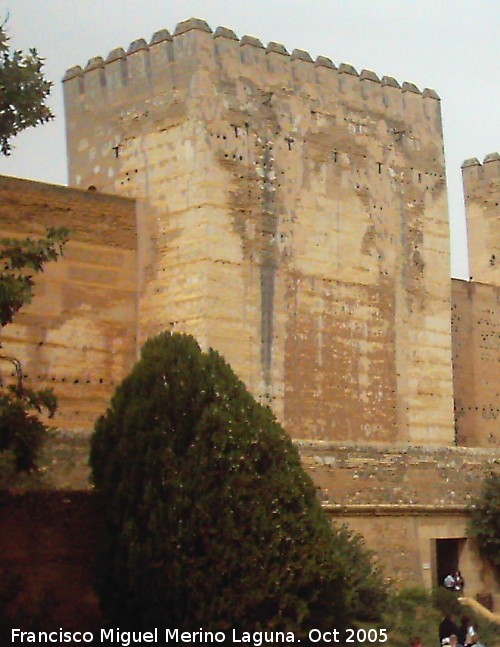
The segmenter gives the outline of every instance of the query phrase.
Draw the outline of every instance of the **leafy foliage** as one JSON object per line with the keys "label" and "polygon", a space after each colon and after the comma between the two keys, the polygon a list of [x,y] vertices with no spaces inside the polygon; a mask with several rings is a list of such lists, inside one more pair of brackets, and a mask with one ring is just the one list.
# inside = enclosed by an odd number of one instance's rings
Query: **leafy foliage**
{"label": "leafy foliage", "polygon": [[2,154],[9,155],[12,147],[9,140],[27,128],[50,121],[53,117],[51,110],[46,104],[46,100],[50,93],[52,83],[45,79],[42,72],[43,60],[38,55],[36,49],[30,49],[28,55],[19,50],[11,51],[9,45],[9,39],[5,30],[5,25],[0,25],[0,150]]}
{"label": "leafy foliage", "polygon": [[[16,470],[21,471],[34,469],[36,456],[46,434],[48,428],[37,416],[45,409],[51,418],[56,410],[56,399],[51,389],[33,390],[28,388],[23,384],[21,364],[16,358],[0,353],[2,363],[8,362],[13,366],[16,377],[15,384],[4,385],[0,383],[0,451],[11,450],[15,456]],[[34,283],[33,275],[42,271],[45,263],[57,259],[61,254],[68,237],[68,230],[64,228],[48,230],[47,237],[39,240],[25,239],[0,239],[0,329],[12,322],[14,316],[24,304],[31,301]]]}
{"label": "leafy foliage", "polygon": [[450,615],[459,616],[462,611],[462,607],[459,601],[460,592],[448,589],[443,586],[437,586],[432,592],[432,603],[435,609],[441,612],[442,616],[448,616]]}
{"label": "leafy foliage", "polygon": [[438,644],[438,627],[442,617],[441,612],[434,608],[432,602],[430,594],[423,588],[414,587],[402,589],[391,594],[383,620],[383,626],[387,627],[391,647],[407,647],[412,636],[419,636],[424,646]]}
{"label": "leafy foliage", "polygon": [[432,591],[432,603],[435,608],[440,611],[443,616],[450,615],[459,616],[462,611],[462,608],[459,599],[460,595],[457,591],[448,589],[443,586],[439,586]]}
{"label": "leafy foliage", "polygon": [[438,638],[439,624],[445,615],[451,614],[455,616],[455,621],[459,623],[460,616],[467,615],[475,626],[479,627],[480,643],[488,645],[495,645],[498,638],[498,628],[475,613],[469,608],[460,604],[458,595],[454,592],[441,587],[436,588],[431,593],[422,588],[414,587],[391,592],[381,625],[387,627],[389,639],[388,644],[392,647],[408,647],[410,637],[417,636],[421,638],[421,643],[427,647],[438,644]]}
{"label": "leafy foliage", "polygon": [[347,565],[345,579],[348,589],[355,594],[350,596],[354,619],[368,621],[378,619],[383,609],[386,596],[385,591],[387,587],[383,585],[382,573],[376,562],[375,555],[367,549],[363,537],[355,533],[346,526],[335,527],[337,554],[337,559],[343,564]]}
{"label": "leafy foliage", "polygon": [[476,498],[471,509],[471,515],[468,527],[469,536],[475,538],[481,551],[497,568],[500,568],[500,471],[496,471],[491,473],[484,480],[480,495]]}
{"label": "leafy foliage", "polygon": [[193,337],[163,334],[145,343],[141,359],[116,391],[109,410],[97,422],[90,456],[94,481],[103,497],[107,532],[102,556],[100,589],[103,606],[113,621],[135,626],[173,626],[188,630],[203,626],[215,631],[233,627],[245,630],[272,629],[293,630],[300,634],[308,627],[342,627],[368,607],[368,615],[376,616],[384,597],[382,579],[360,539],[343,528],[333,533],[316,497],[314,485],[304,471],[295,448],[268,408],[258,405],[218,352],[202,353]]}
{"label": "leafy foliage", "polygon": [[62,253],[63,246],[68,240],[69,231],[65,228],[48,228],[46,238],[35,240],[29,238],[23,239],[5,238],[0,240],[0,263],[2,267],[0,277],[0,327],[12,322],[14,314],[26,303],[31,301],[34,282],[32,272],[39,273],[47,262],[56,260]]}

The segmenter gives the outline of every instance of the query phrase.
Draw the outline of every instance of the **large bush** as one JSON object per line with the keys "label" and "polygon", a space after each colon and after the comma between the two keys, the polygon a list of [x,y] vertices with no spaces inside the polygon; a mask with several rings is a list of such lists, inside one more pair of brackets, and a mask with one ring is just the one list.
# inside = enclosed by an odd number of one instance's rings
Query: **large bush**
{"label": "large bush", "polygon": [[455,615],[455,622],[460,623],[460,617],[465,615],[469,617],[473,625],[479,626],[480,643],[484,645],[496,645],[498,640],[498,627],[477,614],[470,607],[461,605],[457,594],[442,587],[438,587],[432,593],[422,588],[414,587],[392,591],[382,621],[382,626],[387,628],[389,639],[387,644],[391,647],[408,647],[410,637],[417,636],[421,638],[421,644],[427,647],[439,644],[438,634],[439,630],[439,625],[445,615],[451,614]]}
{"label": "large bush", "polygon": [[381,579],[360,539],[343,529],[333,532],[316,498],[314,485],[301,466],[298,453],[268,408],[258,405],[221,356],[212,350],[203,354],[193,337],[163,334],[145,343],[140,361],[118,388],[107,413],[98,421],[92,443],[91,460],[94,481],[103,496],[107,533],[102,558],[100,589],[103,606],[111,621],[138,627],[166,626],[190,629],[224,630],[229,627],[251,630],[277,628],[301,632],[308,627],[341,628],[359,615],[376,616],[384,596]]}
{"label": "large bush", "polygon": [[422,644],[428,647],[439,644],[438,632],[439,624],[442,619],[442,612],[433,605],[431,594],[423,588],[415,587],[410,587],[391,592],[388,607],[383,619],[383,626],[387,628],[390,647],[408,647],[410,638],[416,636],[420,637]]}

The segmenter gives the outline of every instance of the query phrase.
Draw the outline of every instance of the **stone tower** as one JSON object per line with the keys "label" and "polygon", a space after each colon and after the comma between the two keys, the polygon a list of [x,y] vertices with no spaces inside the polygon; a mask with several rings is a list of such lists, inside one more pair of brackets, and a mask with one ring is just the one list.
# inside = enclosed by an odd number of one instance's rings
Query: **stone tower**
{"label": "stone tower", "polygon": [[500,446],[499,411],[498,405],[499,393],[498,375],[500,326],[498,316],[500,305],[500,154],[492,153],[485,157],[482,165],[476,158],[467,159],[462,166],[468,235],[469,281],[452,281],[452,328],[456,432],[459,445],[494,447]]}
{"label": "stone tower", "polygon": [[219,349],[258,399],[269,403],[294,438],[452,445],[454,435],[450,323],[449,238],[440,103],[436,92],[351,67],[295,49],[291,56],[282,44],[270,42],[266,48],[253,36],[238,38],[231,30],[219,27],[214,33],[204,21],[193,19],[178,24],[172,37],[166,29],[155,33],[149,44],[142,39],[89,62],[85,69],[71,67],[64,80],[67,121],[70,185],[139,198],[139,339],[165,329],[191,332],[204,345]]}
{"label": "stone tower", "polygon": [[467,159],[462,165],[462,169],[468,236],[469,273],[474,281],[496,286],[500,286],[500,208],[498,200],[500,193],[500,153],[491,153],[485,157],[482,165],[476,158]]}

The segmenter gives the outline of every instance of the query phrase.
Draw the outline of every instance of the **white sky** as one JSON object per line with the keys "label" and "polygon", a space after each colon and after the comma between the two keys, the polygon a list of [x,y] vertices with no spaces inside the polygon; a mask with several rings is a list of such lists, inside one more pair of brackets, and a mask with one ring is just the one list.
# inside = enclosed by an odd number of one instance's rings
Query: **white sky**
{"label": "white sky", "polygon": [[349,62],[359,69],[373,69],[381,78],[384,74],[425,87],[435,88],[442,100],[452,242],[452,276],[468,279],[460,166],[464,159],[476,156],[481,162],[485,155],[500,149],[500,0],[146,0],[0,0],[0,18],[9,14],[8,28],[12,46],[25,50],[35,46],[46,59],[45,76],[55,82],[51,103],[57,117],[54,122],[25,132],[13,141],[16,147],[10,158],[0,158],[0,173],[62,184],[67,182],[63,106],[60,80],[67,68],[77,64],[84,66],[88,59],[97,55],[105,56],[115,47],[127,45],[141,36],[147,40],[161,27],[173,32],[176,24],[189,17],[204,18],[214,30],[219,24],[232,28],[240,38],[244,34],[257,35],[266,45],[269,40],[282,42],[290,52],[295,48],[307,50],[314,58],[321,54],[329,57],[336,63]]}

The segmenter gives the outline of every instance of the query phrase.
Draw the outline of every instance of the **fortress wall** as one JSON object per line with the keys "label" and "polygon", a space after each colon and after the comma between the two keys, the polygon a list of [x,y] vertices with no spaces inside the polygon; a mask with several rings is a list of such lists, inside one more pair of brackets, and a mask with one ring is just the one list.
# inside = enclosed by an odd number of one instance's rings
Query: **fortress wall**
{"label": "fortress wall", "polygon": [[295,49],[291,56],[281,44],[271,43],[265,49],[258,39],[245,36],[239,40],[230,30],[218,28],[214,35],[204,21],[193,20],[178,24],[174,36],[158,31],[149,45],[133,43],[128,52],[114,50],[106,60],[93,59],[85,69],[71,68],[65,78],[71,183],[144,198],[144,218],[139,221],[139,241],[142,245],[141,226],[151,233],[153,249],[141,283],[141,338],[163,328],[193,332],[203,345],[218,347],[256,396],[269,403],[293,436],[449,444],[453,442],[451,371],[449,254],[445,179],[439,101],[435,92],[355,69],[319,56],[314,64],[307,53]]}
{"label": "fortress wall", "polygon": [[[500,449],[494,446],[486,448],[468,447],[454,447],[410,446],[404,443],[372,443],[303,440],[295,441],[304,467],[316,484],[323,504],[333,506],[350,506],[383,505],[396,507],[421,506],[467,506],[479,490],[484,475],[498,468],[500,461]],[[59,430],[54,442],[44,446],[40,460],[42,468],[38,486],[47,489],[85,489],[88,485],[88,463],[89,439],[87,434],[73,433],[69,430]]]}
{"label": "fortress wall", "polygon": [[367,546],[379,555],[387,573],[399,584],[425,585],[428,589],[437,584],[436,539],[459,539],[459,557],[460,567],[466,582],[466,594],[472,596],[487,590],[496,594],[500,593],[499,583],[495,581],[490,567],[480,556],[475,542],[467,537],[468,506],[479,492],[485,475],[498,468],[500,460],[500,448],[464,448],[412,447],[401,445],[298,441],[298,447],[303,465],[315,482],[325,510],[337,523],[344,523],[364,536]]}
{"label": "fortress wall", "polygon": [[[467,594],[472,597],[485,591],[500,594],[489,567],[480,557],[473,541],[467,538],[468,505],[480,487],[484,474],[493,469],[498,469],[500,449],[492,449],[410,447],[406,445],[330,443],[300,440],[297,444],[305,468],[316,483],[325,512],[333,522],[347,525],[364,536],[367,546],[379,556],[387,574],[399,585],[423,585],[429,588],[437,583],[436,540],[455,538],[459,541],[460,568],[466,580]],[[30,502],[53,496],[46,488],[65,487],[64,499],[85,498],[84,493],[73,491],[87,487],[84,472],[89,468],[85,460],[88,437],[72,433],[65,436],[63,431],[56,447],[45,447],[37,484],[32,482],[31,487],[42,487],[44,491],[26,495]],[[41,539],[43,562],[52,566],[47,572],[36,560],[24,560],[23,572],[34,585],[40,586],[39,577],[49,589],[55,576],[46,577],[49,571],[61,577],[60,557],[69,545],[64,537],[58,539],[57,550],[47,551],[45,538],[52,538],[51,504],[43,513],[45,530]],[[15,571],[20,563],[19,556],[32,539],[30,532],[19,530],[19,515],[23,515],[24,506],[17,503],[18,514],[3,516],[10,520],[5,526],[6,536],[11,537],[17,532],[20,540],[11,545],[21,546],[14,556],[9,553]],[[78,465],[68,472],[68,468],[76,456]],[[42,508],[35,510],[37,522]],[[43,469],[47,459],[51,469]]]}
{"label": "fortress wall", "polygon": [[462,174],[464,189],[468,238],[469,274],[475,282],[484,283],[500,287],[500,205],[500,156],[497,152],[486,156],[482,164],[475,158],[466,160],[462,166]]}
{"label": "fortress wall", "polygon": [[303,464],[321,491],[323,504],[344,506],[349,505],[430,506],[467,506],[478,492],[485,474],[498,468],[500,453],[499,448],[428,447],[411,447],[400,444],[391,445],[384,443],[362,444],[333,442],[299,441],[297,443]]}
{"label": "fortress wall", "polygon": [[[76,630],[98,630],[101,620],[97,596],[93,588],[97,550],[102,529],[100,503],[95,493],[62,491],[58,492],[4,493],[0,502],[4,513],[0,520],[0,566],[6,587],[9,581],[16,581],[15,594],[4,612],[16,627],[15,616],[34,617],[43,608],[53,625]],[[369,537],[368,546],[379,554],[386,574],[399,586],[436,585],[435,539],[453,537],[463,540],[466,533],[467,513],[449,508],[437,515],[430,510],[410,513],[401,509],[397,515],[382,509],[372,511],[370,515],[352,507],[340,510],[326,509],[333,522],[348,524],[353,530]],[[472,597],[487,590],[493,592],[494,598],[498,598],[495,587],[472,541],[468,540],[463,545],[460,556],[460,566],[465,579],[467,596]]]}
{"label": "fortress wall", "polygon": [[452,325],[455,412],[457,439],[458,445],[489,447],[500,447],[499,421],[500,417],[499,402],[498,365],[500,360],[498,315],[500,303],[500,286],[452,280]]}
{"label": "fortress wall", "polygon": [[[97,416],[103,412],[117,384],[128,372],[135,358],[136,292],[136,237],[135,206],[133,200],[1,176],[0,181],[0,237],[43,237],[48,227],[64,226],[70,229],[70,240],[65,247],[63,258],[47,264],[43,272],[35,278],[34,297],[2,331],[2,353],[21,360],[26,386],[36,389],[52,387],[58,398],[59,408],[51,424],[68,429],[90,430]],[[2,360],[0,371],[3,379],[11,379],[11,365]]]}

